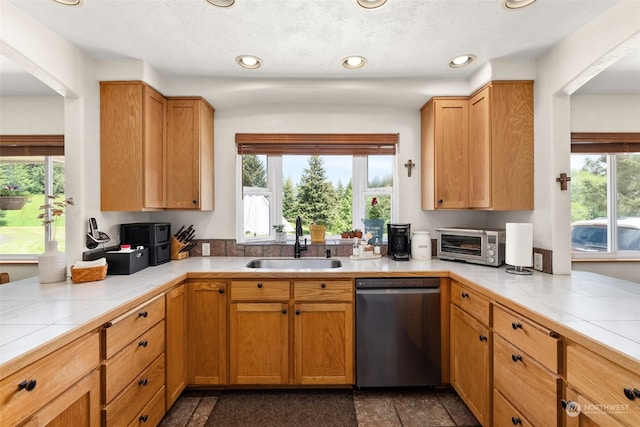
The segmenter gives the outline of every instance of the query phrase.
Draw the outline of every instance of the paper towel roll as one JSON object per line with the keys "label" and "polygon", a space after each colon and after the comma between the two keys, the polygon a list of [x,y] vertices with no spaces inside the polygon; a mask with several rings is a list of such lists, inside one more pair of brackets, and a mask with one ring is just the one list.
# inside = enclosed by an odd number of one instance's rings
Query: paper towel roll
{"label": "paper towel roll", "polygon": [[533,265],[532,261],[533,241],[533,224],[529,223],[506,223],[506,263],[514,266],[529,267]]}

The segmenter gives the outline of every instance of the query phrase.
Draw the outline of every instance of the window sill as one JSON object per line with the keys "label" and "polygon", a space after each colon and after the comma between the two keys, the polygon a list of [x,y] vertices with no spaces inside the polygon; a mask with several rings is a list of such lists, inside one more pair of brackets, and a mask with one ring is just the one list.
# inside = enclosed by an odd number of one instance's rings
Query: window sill
{"label": "window sill", "polygon": [[0,257],[0,264],[38,264],[38,255],[4,255]]}

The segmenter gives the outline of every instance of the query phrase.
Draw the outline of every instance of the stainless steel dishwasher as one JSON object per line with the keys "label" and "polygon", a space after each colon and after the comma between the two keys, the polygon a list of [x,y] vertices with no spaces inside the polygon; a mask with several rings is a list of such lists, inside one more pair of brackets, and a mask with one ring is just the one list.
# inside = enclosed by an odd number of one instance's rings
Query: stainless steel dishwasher
{"label": "stainless steel dishwasher", "polygon": [[395,387],[434,386],[441,383],[440,298],[440,278],[356,278],[356,384],[357,388],[368,387]]}

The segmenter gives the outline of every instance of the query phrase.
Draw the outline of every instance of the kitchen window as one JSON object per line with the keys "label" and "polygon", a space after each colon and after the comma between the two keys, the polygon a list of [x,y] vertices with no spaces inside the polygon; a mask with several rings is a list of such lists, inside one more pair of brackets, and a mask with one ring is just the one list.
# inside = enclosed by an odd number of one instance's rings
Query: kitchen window
{"label": "kitchen window", "polygon": [[[0,140],[0,193],[3,205],[0,211],[0,252],[2,260],[8,261],[15,260],[36,259],[45,249],[45,228],[38,216],[43,211],[39,208],[45,204],[45,189],[50,188],[48,194],[54,194],[64,201],[64,135],[25,135],[13,136],[1,135]],[[59,243],[59,249],[65,251],[65,231],[64,216],[60,216],[56,224],[54,237]]]}
{"label": "kitchen window", "polygon": [[633,259],[640,258],[640,134],[572,134],[571,177],[571,238],[573,259]]}
{"label": "kitchen window", "polygon": [[238,208],[239,214],[237,240],[246,242],[275,239],[274,225],[283,225],[284,229],[292,239],[295,234],[295,217],[302,216],[304,233],[308,234],[308,227],[312,222],[327,225],[327,238],[340,238],[341,233],[357,229],[364,230],[365,226],[362,220],[368,217],[372,200],[376,198],[379,215],[388,222],[392,220],[394,192],[396,134],[348,134],[236,134],[238,149],[238,170],[242,171]]}

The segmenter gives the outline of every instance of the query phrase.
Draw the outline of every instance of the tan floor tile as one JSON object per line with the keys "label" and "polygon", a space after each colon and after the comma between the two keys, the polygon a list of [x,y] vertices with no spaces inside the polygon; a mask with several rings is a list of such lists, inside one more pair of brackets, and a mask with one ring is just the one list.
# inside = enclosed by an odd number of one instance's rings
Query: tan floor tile
{"label": "tan floor tile", "polygon": [[190,418],[197,407],[202,397],[198,396],[182,396],[176,400],[176,401],[162,420],[159,426],[162,427],[182,427],[187,426]]}
{"label": "tan floor tile", "polygon": [[354,404],[358,427],[398,427],[402,426],[398,417],[390,394],[371,392],[356,392],[354,395]]}
{"label": "tan floor tile", "polygon": [[218,396],[203,396],[199,404],[193,413],[189,421],[188,426],[191,427],[200,427],[204,426],[208,419],[218,399]]}
{"label": "tan floor tile", "polygon": [[454,422],[444,407],[435,393],[425,393],[421,394],[415,393],[409,394],[401,394],[393,398],[393,402],[403,427],[449,426],[455,426]]}
{"label": "tan floor tile", "polygon": [[449,394],[440,394],[439,397],[441,402],[455,422],[456,426],[478,426],[480,425],[469,409],[456,394],[453,393]]}

